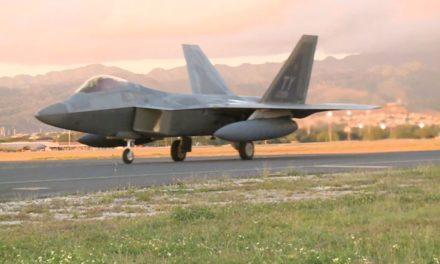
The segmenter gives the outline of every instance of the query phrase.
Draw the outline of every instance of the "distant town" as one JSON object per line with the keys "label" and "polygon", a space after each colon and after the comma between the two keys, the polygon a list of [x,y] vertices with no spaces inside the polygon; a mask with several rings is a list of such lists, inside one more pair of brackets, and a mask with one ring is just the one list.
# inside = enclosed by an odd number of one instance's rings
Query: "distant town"
{"label": "distant town", "polygon": [[[336,138],[337,140],[352,139],[365,139],[370,140],[390,138],[435,138],[439,137],[440,129],[440,112],[433,111],[427,112],[409,112],[406,107],[399,103],[395,102],[384,105],[381,109],[362,111],[339,111],[319,113],[305,119],[297,120],[300,129],[305,129],[307,134],[313,133],[313,131],[322,131],[326,126],[328,130],[334,130],[326,140],[315,140],[318,141],[331,141],[330,136],[335,133],[345,134],[348,136]],[[354,133],[357,138],[353,138]]]}
{"label": "distant town", "polygon": [[390,128],[395,128],[399,126],[410,125],[414,125],[423,128],[426,126],[431,126],[440,125],[440,112],[431,111],[429,112],[409,112],[403,105],[393,102],[395,103],[388,103],[381,108],[376,110],[358,111],[344,111],[326,112],[313,115],[303,120],[298,120],[298,123],[303,125],[299,127],[310,126],[317,126],[331,122],[335,124],[346,124],[348,127],[353,128],[357,127],[361,129],[364,128],[378,126],[383,129]]}

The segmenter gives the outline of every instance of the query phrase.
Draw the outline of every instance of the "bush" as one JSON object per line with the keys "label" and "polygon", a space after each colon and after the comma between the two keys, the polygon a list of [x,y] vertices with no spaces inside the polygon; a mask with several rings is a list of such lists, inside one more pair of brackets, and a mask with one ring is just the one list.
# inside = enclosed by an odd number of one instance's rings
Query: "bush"
{"label": "bush", "polygon": [[[320,131],[316,136],[316,141],[322,142],[326,141],[330,141],[329,135],[328,131],[322,130],[324,131]],[[337,141],[341,139],[340,135],[341,134],[337,132],[339,131],[334,131],[333,129],[332,133],[332,137],[331,140],[333,141]]]}
{"label": "bush", "polygon": [[267,143],[270,144],[282,144],[289,143],[292,141],[288,138],[290,137],[280,137],[282,138],[277,138],[269,140],[267,140]]}
{"label": "bush", "polygon": [[440,128],[437,126],[431,125],[433,126],[427,126],[423,128],[418,130],[418,134],[420,138],[434,138],[438,136],[440,132]]}
{"label": "bush", "polygon": [[420,129],[418,126],[412,125],[403,125],[401,126],[396,127],[392,129],[391,130],[390,136],[391,138],[400,139],[411,139],[420,138],[418,131]]}
{"label": "bush", "polygon": [[315,141],[315,136],[312,130],[310,134],[308,134],[306,129],[301,128],[296,131],[288,136],[288,137],[290,141],[307,142],[311,142]]}
{"label": "bush", "polygon": [[371,126],[370,131],[365,131],[362,135],[362,139],[365,140],[377,140],[389,138],[389,134],[390,134],[388,129],[382,129],[379,127],[372,127]]}
{"label": "bush", "polygon": [[[61,133],[57,135],[53,138],[54,141],[61,142],[68,142],[69,140],[69,133],[65,132],[66,133]],[[81,137],[83,136],[83,133],[75,132],[71,132],[70,135],[70,140],[71,142],[76,141]]]}
{"label": "bush", "polygon": [[426,126],[423,128],[418,127],[420,126],[414,125],[404,125],[391,129],[391,133],[390,137],[392,138],[401,139],[411,139],[430,138],[434,138],[438,135],[439,131],[438,127],[434,126]]}

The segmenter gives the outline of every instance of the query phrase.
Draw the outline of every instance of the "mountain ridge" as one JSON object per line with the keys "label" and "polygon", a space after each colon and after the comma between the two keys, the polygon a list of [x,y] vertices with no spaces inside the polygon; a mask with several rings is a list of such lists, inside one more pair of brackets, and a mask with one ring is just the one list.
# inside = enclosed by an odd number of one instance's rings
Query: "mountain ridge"
{"label": "mountain ridge", "polygon": [[[437,100],[440,96],[440,64],[435,60],[434,55],[418,54],[406,54],[399,56],[387,54],[359,54],[340,59],[329,57],[323,60],[315,61],[307,102],[344,102],[377,104],[381,105],[393,101],[402,101],[411,111],[440,111],[440,105]],[[31,131],[52,129],[34,119],[33,115],[37,110],[46,105],[70,96],[82,83],[94,75],[103,74],[114,75],[131,81],[140,83],[148,87],[170,92],[191,93],[190,85],[185,66],[177,67],[168,70],[156,68],[145,74],[135,73],[122,68],[100,64],[93,64],[71,69],[51,72],[39,75],[19,75],[12,77],[0,77],[0,126],[15,128],[19,131]],[[258,96],[263,94],[283,63],[272,63],[256,64],[244,63],[238,66],[215,65],[233,92],[239,95],[251,95]]]}

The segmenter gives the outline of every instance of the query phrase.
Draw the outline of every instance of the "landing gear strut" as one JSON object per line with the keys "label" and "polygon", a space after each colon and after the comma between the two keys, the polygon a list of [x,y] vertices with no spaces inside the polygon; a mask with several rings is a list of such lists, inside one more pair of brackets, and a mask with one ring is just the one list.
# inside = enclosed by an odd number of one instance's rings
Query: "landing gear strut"
{"label": "landing gear strut", "polygon": [[185,160],[187,152],[191,152],[192,148],[192,141],[190,137],[182,137],[181,139],[175,140],[173,142],[171,146],[171,156],[173,160],[177,162]]}
{"label": "landing gear strut", "polygon": [[131,164],[134,160],[134,153],[132,149],[131,149],[134,145],[134,140],[130,139],[131,140],[127,140],[127,145],[122,154],[122,159],[125,164]]}
{"label": "landing gear strut", "polygon": [[253,158],[254,154],[254,146],[253,142],[239,142],[238,146],[237,147],[240,157],[243,160],[250,160]]}

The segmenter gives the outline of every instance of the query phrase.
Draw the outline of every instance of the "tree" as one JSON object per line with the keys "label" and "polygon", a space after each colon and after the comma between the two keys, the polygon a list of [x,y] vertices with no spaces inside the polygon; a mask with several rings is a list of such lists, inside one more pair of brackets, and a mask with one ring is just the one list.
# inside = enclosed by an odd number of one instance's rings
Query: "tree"
{"label": "tree", "polygon": [[432,126],[426,126],[422,128],[419,128],[418,132],[417,130],[417,134],[419,135],[419,138],[434,138],[438,136],[439,136],[440,131],[440,127],[438,126],[430,125]]}
{"label": "tree", "polygon": [[[317,141],[321,142],[330,141],[329,135],[328,131],[324,130],[322,131],[320,131],[316,136],[316,141]],[[338,141],[342,138],[340,138],[340,133],[337,132],[339,131],[332,131],[332,141]]]}
{"label": "tree", "polygon": [[381,129],[380,127],[371,127],[370,130],[363,134],[362,137],[363,140],[376,140],[385,139],[389,137],[389,130],[385,129]]}
{"label": "tree", "polygon": [[420,136],[418,133],[419,127],[414,125],[402,125],[392,129],[390,135],[391,138],[400,139],[411,139],[420,138]]}

